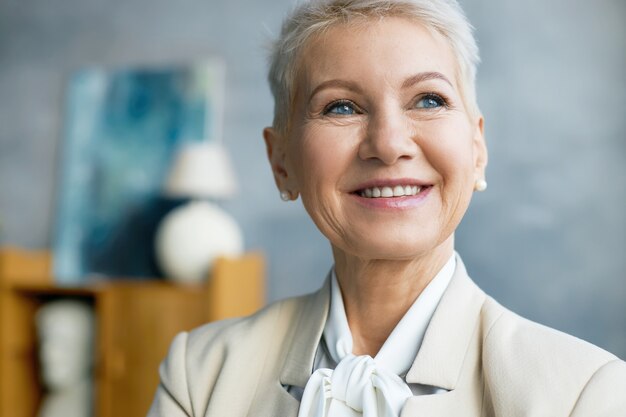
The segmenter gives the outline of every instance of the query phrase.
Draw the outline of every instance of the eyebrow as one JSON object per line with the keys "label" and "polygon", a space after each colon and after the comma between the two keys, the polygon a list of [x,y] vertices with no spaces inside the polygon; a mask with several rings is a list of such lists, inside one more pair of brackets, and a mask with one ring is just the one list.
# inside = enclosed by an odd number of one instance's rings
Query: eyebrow
{"label": "eyebrow", "polygon": [[[406,79],[402,84],[401,88],[405,89],[425,81],[432,80],[441,80],[453,87],[453,85],[447,77],[441,73],[437,72],[421,72]],[[321,83],[313,90],[309,97],[309,100],[320,91],[327,88],[343,88],[354,91],[358,93],[362,93],[362,90],[357,83],[351,81],[339,79],[332,79]]]}
{"label": "eyebrow", "polygon": [[452,87],[454,87],[450,81],[447,77],[441,73],[437,72],[423,72],[412,76],[408,78],[404,81],[402,85],[402,89],[405,89],[422,82],[430,80],[436,80],[438,79],[444,81]]}
{"label": "eyebrow", "polygon": [[358,85],[357,83],[351,81],[339,79],[333,79],[331,80],[325,81],[318,85],[312,92],[309,97],[309,101],[313,97],[320,91],[324,89],[333,87],[338,88],[343,88],[349,90],[355,91],[357,93],[362,93],[362,89]]}

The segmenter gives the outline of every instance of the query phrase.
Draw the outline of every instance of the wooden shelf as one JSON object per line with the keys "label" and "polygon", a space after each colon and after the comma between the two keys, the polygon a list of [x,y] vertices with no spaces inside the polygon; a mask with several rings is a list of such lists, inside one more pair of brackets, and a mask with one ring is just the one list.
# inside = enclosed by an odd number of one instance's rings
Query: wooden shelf
{"label": "wooden shelf", "polygon": [[96,392],[95,417],[130,417],[146,415],[158,382],[158,365],[165,355],[172,338],[178,332],[196,327],[206,322],[251,314],[264,304],[263,258],[257,254],[250,254],[238,259],[219,259],[215,264],[212,275],[205,285],[184,286],[162,281],[102,281],[86,286],[75,287],[55,286],[50,274],[50,255],[45,252],[35,253],[3,248],[0,252],[0,416],[35,417],[42,396],[37,359],[37,343],[34,324],[34,314],[43,303],[57,298],[76,298],[85,300],[93,305],[96,318],[96,342],[94,378]]}

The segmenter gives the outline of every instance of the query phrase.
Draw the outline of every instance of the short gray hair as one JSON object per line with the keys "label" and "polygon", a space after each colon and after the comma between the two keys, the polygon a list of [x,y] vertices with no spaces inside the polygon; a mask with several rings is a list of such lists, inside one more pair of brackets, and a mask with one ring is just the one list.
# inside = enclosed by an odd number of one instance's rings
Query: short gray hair
{"label": "short gray hair", "polygon": [[299,55],[307,41],[316,35],[322,34],[334,25],[375,18],[380,19],[387,17],[402,17],[417,21],[442,35],[450,45],[458,63],[458,75],[463,100],[470,114],[475,115],[479,113],[476,97],[475,84],[477,66],[480,60],[478,48],[473,35],[473,28],[456,0],[306,0],[297,6],[284,20],[279,38],[272,43],[270,51],[270,66],[268,79],[275,102],[273,127],[279,131],[287,132],[294,96],[294,86]]}

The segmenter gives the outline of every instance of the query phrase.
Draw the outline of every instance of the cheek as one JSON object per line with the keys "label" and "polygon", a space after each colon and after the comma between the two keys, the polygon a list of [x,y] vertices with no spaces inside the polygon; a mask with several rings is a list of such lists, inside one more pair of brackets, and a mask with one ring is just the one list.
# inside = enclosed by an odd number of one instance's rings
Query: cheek
{"label": "cheek", "polygon": [[296,141],[291,151],[294,156],[294,169],[302,194],[317,193],[322,189],[330,187],[335,188],[339,182],[348,164],[352,153],[347,145],[347,141],[327,129],[317,127],[304,131]]}
{"label": "cheek", "polygon": [[428,161],[442,177],[444,183],[463,183],[468,182],[473,183],[474,158],[474,150],[473,143],[469,126],[458,123],[441,122],[430,124],[423,132],[423,139],[420,143],[424,154]]}

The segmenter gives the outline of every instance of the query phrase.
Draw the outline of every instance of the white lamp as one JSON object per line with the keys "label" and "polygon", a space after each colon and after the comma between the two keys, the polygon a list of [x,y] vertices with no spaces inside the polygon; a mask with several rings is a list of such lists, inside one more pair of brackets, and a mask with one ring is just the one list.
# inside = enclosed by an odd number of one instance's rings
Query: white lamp
{"label": "white lamp", "polygon": [[236,190],[236,184],[232,168],[226,151],[219,143],[204,141],[185,145],[176,156],[164,186],[164,193],[171,197],[192,197],[191,202],[173,210],[164,217],[157,231],[155,246],[158,262],[168,278],[181,283],[200,282],[205,279],[211,268],[214,259],[218,256],[239,256],[243,251],[243,240],[240,228],[232,217],[216,205],[209,202],[208,199],[223,199],[233,196]]}
{"label": "white lamp", "polygon": [[181,148],[175,159],[165,183],[164,193],[171,197],[183,197],[225,199],[233,196],[236,192],[236,183],[234,173],[227,153],[223,146],[215,142],[204,141],[189,143]]}

